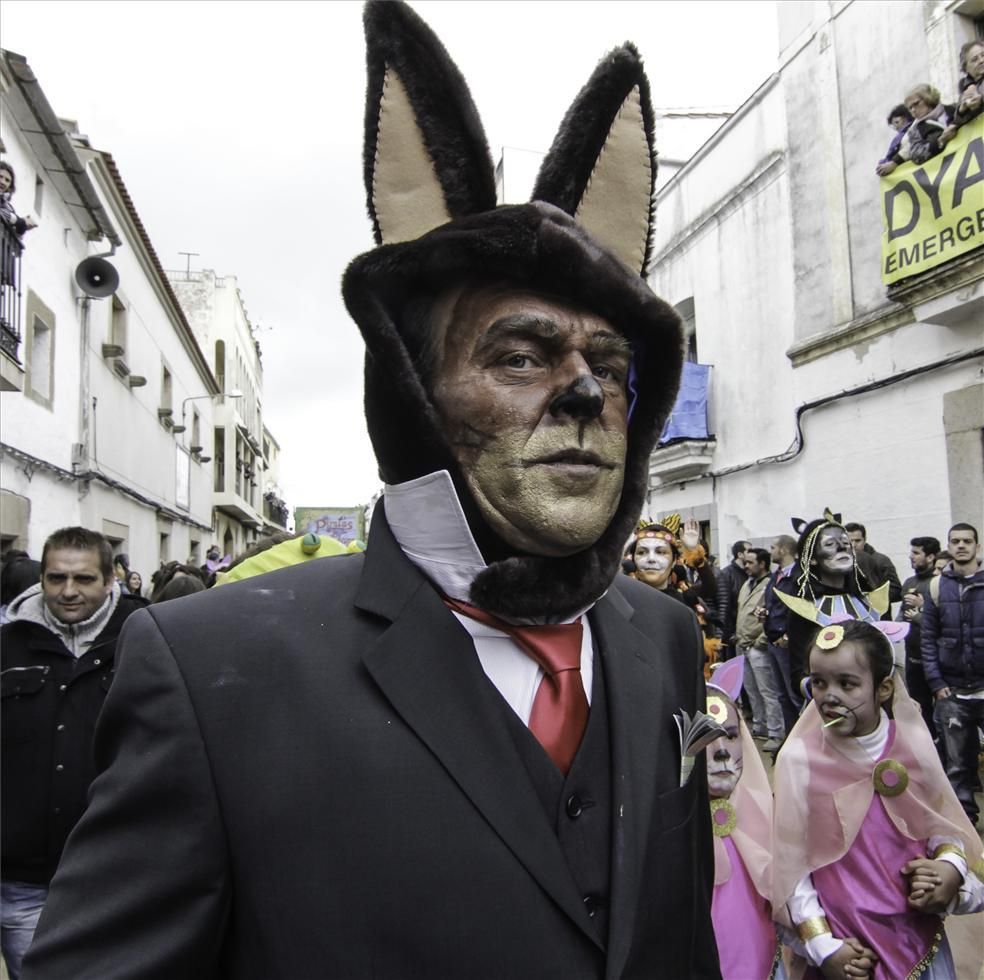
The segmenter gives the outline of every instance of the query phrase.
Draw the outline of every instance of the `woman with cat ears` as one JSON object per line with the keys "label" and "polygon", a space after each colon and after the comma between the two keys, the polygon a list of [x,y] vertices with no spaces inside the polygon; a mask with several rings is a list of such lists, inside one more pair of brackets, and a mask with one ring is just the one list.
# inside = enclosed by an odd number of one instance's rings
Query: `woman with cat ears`
{"label": "woman with cat ears", "polygon": [[812,638],[818,626],[824,626],[841,619],[855,619],[875,623],[889,607],[887,584],[873,590],[856,562],[855,553],[840,514],[834,514],[826,507],[822,517],[808,522],[800,518],[792,518],[792,527],[800,535],[797,547],[799,573],[791,575],[776,585],[775,594],[790,610],[787,623],[791,679],[795,689],[799,690],[807,672],[807,656]]}

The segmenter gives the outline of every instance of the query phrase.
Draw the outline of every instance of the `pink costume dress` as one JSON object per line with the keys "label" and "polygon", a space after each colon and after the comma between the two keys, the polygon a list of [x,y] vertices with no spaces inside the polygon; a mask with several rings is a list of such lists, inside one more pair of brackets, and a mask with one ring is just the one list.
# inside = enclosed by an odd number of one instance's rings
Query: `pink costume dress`
{"label": "pink costume dress", "polygon": [[[940,916],[912,909],[907,905],[908,883],[899,871],[906,862],[925,853],[931,837],[960,843],[968,867],[980,871],[981,841],[962,811],[940,765],[930,737],[914,705],[898,682],[893,712],[883,750],[874,761],[855,738],[838,736],[824,729],[815,703],[807,707],[780,753],[775,774],[775,841],[773,886],[777,904],[788,902],[802,879],[810,876],[834,938],[855,936],[880,958],[872,976],[877,980],[953,975]],[[820,969],[809,967],[804,975],[819,978]],[[936,970],[932,963],[942,947]]]}
{"label": "pink costume dress", "polygon": [[[714,834],[715,878],[711,912],[723,980],[778,980],[784,976],[780,956],[781,949],[773,920],[771,903],[772,793],[766,772],[754,742],[743,721],[739,721],[743,753],[743,771],[735,789],[728,800],[711,800],[711,815]],[[744,658],[735,658],[713,672],[708,688],[710,715],[715,718],[714,695],[720,691],[731,701],[740,695]]]}

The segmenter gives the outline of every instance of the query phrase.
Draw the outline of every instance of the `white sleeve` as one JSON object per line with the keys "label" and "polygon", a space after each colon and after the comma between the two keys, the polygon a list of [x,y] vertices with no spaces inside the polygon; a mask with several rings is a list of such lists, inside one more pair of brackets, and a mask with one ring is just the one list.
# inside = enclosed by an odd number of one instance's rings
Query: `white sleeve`
{"label": "white sleeve", "polygon": [[[786,904],[794,927],[811,918],[826,916],[813,884],[811,875],[807,874],[797,885]],[[813,966],[819,967],[822,962],[841,948],[843,941],[834,937],[830,932],[809,938],[802,944],[807,958]]]}

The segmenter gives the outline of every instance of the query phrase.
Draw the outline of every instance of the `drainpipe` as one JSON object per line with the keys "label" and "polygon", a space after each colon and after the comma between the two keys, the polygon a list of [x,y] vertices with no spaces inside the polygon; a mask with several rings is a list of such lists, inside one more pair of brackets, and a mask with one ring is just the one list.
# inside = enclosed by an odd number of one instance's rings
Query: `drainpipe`
{"label": "drainpipe", "polygon": [[72,464],[76,473],[84,473],[89,470],[90,450],[90,372],[89,341],[91,296],[85,295],[81,298],[80,339],[79,440],[73,455]]}

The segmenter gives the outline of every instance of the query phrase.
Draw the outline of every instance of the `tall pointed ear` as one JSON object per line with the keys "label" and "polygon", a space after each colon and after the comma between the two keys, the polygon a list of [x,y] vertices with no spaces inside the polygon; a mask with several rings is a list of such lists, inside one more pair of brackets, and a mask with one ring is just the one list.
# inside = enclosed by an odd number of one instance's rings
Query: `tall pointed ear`
{"label": "tall pointed ear", "polygon": [[792,517],[791,520],[791,524],[795,532],[800,535],[804,532],[809,523],[801,518]]}
{"label": "tall pointed ear", "polygon": [[493,166],[481,122],[462,75],[432,30],[407,6],[399,0],[369,0],[364,9],[368,81],[365,126],[364,171],[368,207],[378,245],[411,240],[456,217],[492,210],[496,203]]}
{"label": "tall pointed ear", "polygon": [[569,109],[538,176],[532,199],[551,203],[575,217],[579,224],[632,268],[645,275],[650,255],[654,189],[657,169],[653,134],[654,120],[649,87],[637,49],[628,43],[610,53],[599,65]]}

